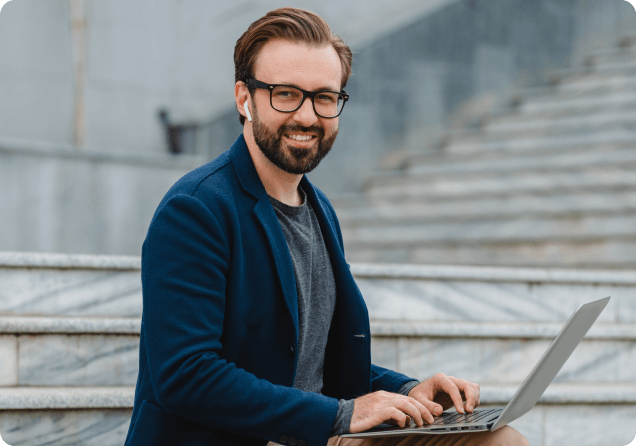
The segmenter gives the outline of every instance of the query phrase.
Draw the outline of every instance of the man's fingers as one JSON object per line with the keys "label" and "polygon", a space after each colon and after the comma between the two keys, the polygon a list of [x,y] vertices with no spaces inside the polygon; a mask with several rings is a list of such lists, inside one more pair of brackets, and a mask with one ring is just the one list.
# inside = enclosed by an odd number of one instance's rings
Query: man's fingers
{"label": "man's fingers", "polygon": [[407,415],[411,416],[412,418],[418,426],[422,426],[424,422],[423,419],[423,411],[427,413],[428,416],[430,416],[427,409],[416,400],[407,396],[406,398],[401,398],[395,402],[395,406],[402,411]]}
{"label": "man's fingers", "polygon": [[463,391],[466,401],[466,410],[472,413],[475,407],[479,406],[479,387],[478,385],[459,378],[449,377],[455,384],[462,393]]}
{"label": "man's fingers", "polygon": [[[406,413],[399,409],[395,407],[391,407],[387,408],[387,413],[388,417],[394,419],[400,427],[405,427],[407,424],[407,418],[409,418],[409,417]],[[408,420],[410,424],[410,419]]]}
{"label": "man's fingers", "polygon": [[458,387],[453,380],[450,379],[451,377],[444,375],[440,377],[436,386],[438,391],[440,390],[448,394],[453,402],[458,413],[465,413],[463,405],[463,400]]}
{"label": "man's fingers", "polygon": [[432,424],[434,421],[434,409],[439,406],[441,411],[441,406],[426,399],[422,403],[420,400],[410,397],[408,397],[411,403],[416,406],[416,407],[422,416],[422,419],[428,424]]}
{"label": "man's fingers", "polygon": [[[425,398],[424,400],[418,402],[422,404],[426,410],[426,414],[423,416],[425,420],[428,424],[432,424],[434,421],[433,416],[437,416],[441,415],[443,411],[443,407],[436,403]],[[425,415],[430,415],[430,419],[428,416]]]}

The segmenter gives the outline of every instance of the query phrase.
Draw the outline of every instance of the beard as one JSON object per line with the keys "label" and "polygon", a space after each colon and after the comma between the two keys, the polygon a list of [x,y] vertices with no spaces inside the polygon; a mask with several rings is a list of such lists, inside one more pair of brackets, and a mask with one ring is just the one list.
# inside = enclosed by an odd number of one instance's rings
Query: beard
{"label": "beard", "polygon": [[[324,128],[315,124],[309,127],[287,124],[283,124],[275,132],[269,129],[259,120],[257,110],[252,100],[252,118],[253,134],[256,144],[269,161],[282,170],[291,174],[304,174],[310,172],[316,168],[320,162],[330,151],[338,133],[338,129],[326,138]],[[283,136],[295,132],[310,132],[316,135],[317,146],[310,148],[299,148],[283,143]],[[283,145],[287,147],[286,151]]]}

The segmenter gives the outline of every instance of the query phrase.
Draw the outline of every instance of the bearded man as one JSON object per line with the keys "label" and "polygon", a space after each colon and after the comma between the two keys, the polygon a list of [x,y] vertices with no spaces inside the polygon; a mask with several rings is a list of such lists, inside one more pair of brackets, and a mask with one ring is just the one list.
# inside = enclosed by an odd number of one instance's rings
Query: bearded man
{"label": "bearded man", "polygon": [[[345,260],[339,223],[328,198],[305,177],[329,153],[338,133],[338,118],[349,96],[343,90],[351,73],[352,52],[319,16],[304,10],[285,8],[272,11],[252,24],[235,44],[235,101],[244,130],[230,149],[215,160],[185,175],[165,195],[152,219],[142,250],[143,311],[140,347],[140,363],[133,413],[125,446],[152,445],[243,445],[266,446],[267,442],[295,446],[364,446],[378,440],[342,438],[338,435],[364,431],[383,422],[424,425],[448,408],[470,413],[479,405],[479,385],[439,373],[422,382],[371,363],[369,318],[365,303]],[[513,429],[505,427],[494,432],[440,436],[424,435],[381,439],[383,446],[403,442],[424,445],[443,444],[526,445],[525,439]]]}

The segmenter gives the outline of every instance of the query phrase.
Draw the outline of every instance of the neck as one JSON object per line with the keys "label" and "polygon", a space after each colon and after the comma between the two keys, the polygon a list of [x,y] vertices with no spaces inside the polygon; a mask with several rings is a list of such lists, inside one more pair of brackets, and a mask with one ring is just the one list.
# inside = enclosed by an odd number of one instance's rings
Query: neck
{"label": "neck", "polygon": [[251,157],[260,179],[267,193],[276,199],[290,206],[300,206],[302,203],[302,198],[298,190],[299,184],[302,178],[302,174],[291,174],[282,170],[276,166],[265,156],[257,145],[253,136],[251,123],[246,122],[244,128],[243,134]]}

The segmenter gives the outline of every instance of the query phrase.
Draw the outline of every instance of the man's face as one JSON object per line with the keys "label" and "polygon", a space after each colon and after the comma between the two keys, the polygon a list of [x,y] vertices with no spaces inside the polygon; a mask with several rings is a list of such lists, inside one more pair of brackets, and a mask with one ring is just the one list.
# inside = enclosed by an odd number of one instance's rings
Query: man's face
{"label": "man's face", "polygon": [[[256,89],[253,94],[251,105],[253,135],[256,143],[265,156],[275,165],[283,171],[294,174],[302,174],[312,171],[330,150],[338,133],[338,118],[329,119],[320,117],[315,114],[310,98],[306,98],[301,107],[293,113],[285,113],[274,110],[270,104],[270,94],[268,90]],[[310,91],[323,90],[340,91],[341,73],[340,60],[332,46],[314,47],[282,40],[273,40],[265,44],[258,55],[255,65],[254,76],[260,81],[270,84],[283,84],[295,86]]]}

